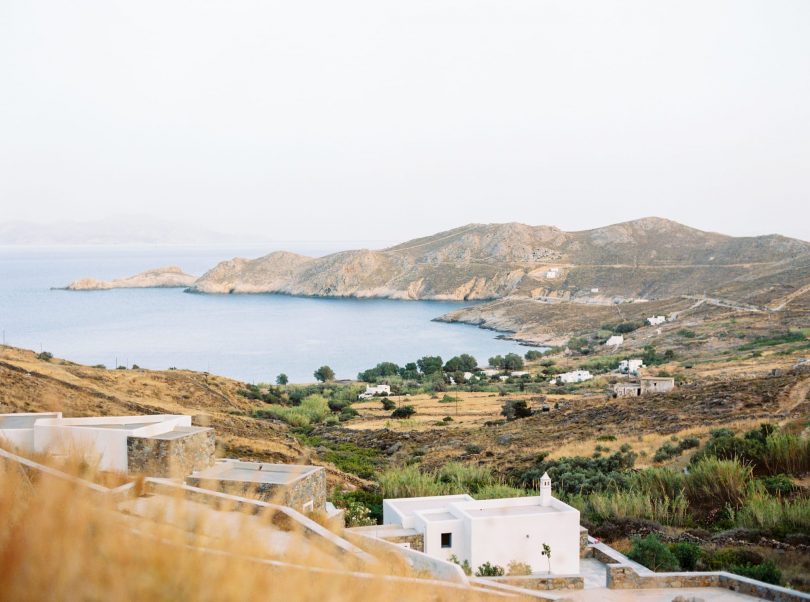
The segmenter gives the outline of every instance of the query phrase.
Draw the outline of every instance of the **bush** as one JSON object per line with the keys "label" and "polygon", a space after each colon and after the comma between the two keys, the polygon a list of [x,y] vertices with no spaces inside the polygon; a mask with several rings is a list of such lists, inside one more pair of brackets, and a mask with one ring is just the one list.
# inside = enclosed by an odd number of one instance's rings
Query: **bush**
{"label": "bush", "polygon": [[631,559],[656,572],[662,572],[675,571],[679,570],[680,566],[676,557],[655,535],[651,534],[644,538],[634,537],[632,540],[632,546],[630,552],[626,555]]}
{"label": "bush", "polygon": [[656,500],[669,499],[675,499],[684,494],[684,482],[685,478],[683,474],[668,468],[649,468],[637,472],[632,475],[629,482],[630,488],[645,494]]}
{"label": "bush", "polygon": [[396,404],[393,401],[386,397],[384,397],[380,400],[381,402],[384,410],[388,411],[392,411],[396,408]]}
{"label": "bush", "polygon": [[520,399],[512,399],[505,402],[502,407],[501,414],[508,420],[513,420],[531,416],[533,412],[528,406],[526,400]]}
{"label": "bush", "polygon": [[532,574],[532,570],[530,565],[526,563],[513,560],[509,562],[507,566],[506,573],[509,576],[527,576]]}
{"label": "bush", "polygon": [[733,565],[728,568],[729,572],[779,586],[782,582],[782,574],[778,567],[770,560],[767,560],[758,565]]}
{"label": "bush", "polygon": [[516,472],[514,476],[517,484],[527,487],[534,487],[539,481],[544,472],[547,472],[559,491],[566,495],[581,494],[585,495],[595,492],[601,492],[609,490],[624,489],[631,475],[631,469],[635,462],[636,454],[625,447],[607,457],[589,458],[580,456],[572,457],[565,457],[555,460],[546,460],[545,455],[541,455],[533,466],[522,472]]}
{"label": "bush", "polygon": [[352,527],[369,526],[377,524],[376,520],[372,518],[370,509],[361,503],[356,501],[349,501],[345,507],[345,523],[347,527]]}
{"label": "bush", "polygon": [[459,562],[458,558],[454,553],[447,559],[451,562],[457,565],[459,565],[465,574],[465,575],[470,576],[472,575],[472,569],[468,560],[466,558],[463,562]]}
{"label": "bush", "polygon": [[316,423],[323,422],[326,417],[330,415],[330,411],[328,403],[325,398],[317,395],[313,395],[304,398],[299,406],[286,406],[275,404],[271,404],[255,412],[256,417],[272,417],[286,422],[292,426],[301,427],[308,427]]}
{"label": "bush", "polygon": [[494,479],[490,471],[483,467],[467,465],[457,462],[450,462],[442,467],[436,474],[438,481],[449,485],[450,489],[454,492],[461,493],[474,493],[480,490],[481,488],[494,483]]}
{"label": "bush", "polygon": [[779,432],[774,432],[766,437],[765,444],[761,460],[761,465],[766,473],[771,475],[782,473],[797,476],[810,471],[810,439]]}
{"label": "bush", "polygon": [[672,543],[669,548],[677,560],[681,570],[686,571],[694,571],[701,555],[701,551],[700,547],[694,544],[686,542]]}
{"label": "bush", "polygon": [[765,477],[759,480],[762,485],[768,493],[772,495],[785,496],[789,495],[798,489],[797,487],[789,476],[784,474],[779,474],[771,476]]}
{"label": "bush", "polygon": [[528,361],[532,361],[540,359],[543,355],[543,352],[536,350],[529,350],[524,354],[524,358]]}
{"label": "bush", "polygon": [[53,355],[49,352],[46,351],[42,351],[35,356],[39,360],[45,361],[49,361],[53,359]]}
{"label": "bush", "polygon": [[488,561],[477,568],[475,575],[479,577],[490,577],[503,576],[505,572],[504,568],[498,565],[493,565]]}
{"label": "bush", "polygon": [[417,412],[414,407],[410,405],[405,405],[395,409],[391,415],[392,418],[401,419],[405,419],[409,418]]}

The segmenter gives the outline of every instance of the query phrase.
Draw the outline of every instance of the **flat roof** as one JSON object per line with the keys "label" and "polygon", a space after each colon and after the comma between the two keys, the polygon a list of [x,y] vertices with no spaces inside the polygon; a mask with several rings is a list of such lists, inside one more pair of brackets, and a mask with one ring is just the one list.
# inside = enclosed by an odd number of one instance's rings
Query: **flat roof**
{"label": "flat roof", "polygon": [[460,502],[466,502],[475,501],[472,497],[466,494],[459,494],[457,495],[437,496],[413,498],[400,498],[385,500],[387,502],[403,515],[409,515],[419,511],[427,511],[432,510],[441,511],[446,508],[449,504]]}
{"label": "flat roof", "polygon": [[309,475],[322,468],[318,466],[304,465],[291,465],[234,461],[221,461],[210,467],[193,473],[191,477],[196,479],[207,480],[249,482],[265,484],[275,484],[282,485],[291,483],[298,479]]}
{"label": "flat roof", "polygon": [[173,430],[158,434],[146,436],[131,435],[129,437],[146,439],[169,440],[179,439],[191,435],[201,432],[214,430],[210,427],[192,426],[177,426]]}
{"label": "flat roof", "polygon": [[57,412],[52,413],[24,414],[18,414],[0,415],[0,429],[28,429],[32,428],[37,420],[45,418],[58,418],[61,414]]}
{"label": "flat roof", "polygon": [[460,520],[456,516],[449,512],[444,511],[440,512],[424,512],[420,514],[426,521],[431,522],[435,522],[451,520]]}
{"label": "flat roof", "polygon": [[462,511],[474,518],[513,516],[525,516],[546,514],[558,512],[559,509],[549,506],[530,505],[522,506],[502,506],[475,508],[465,505],[461,507]]}

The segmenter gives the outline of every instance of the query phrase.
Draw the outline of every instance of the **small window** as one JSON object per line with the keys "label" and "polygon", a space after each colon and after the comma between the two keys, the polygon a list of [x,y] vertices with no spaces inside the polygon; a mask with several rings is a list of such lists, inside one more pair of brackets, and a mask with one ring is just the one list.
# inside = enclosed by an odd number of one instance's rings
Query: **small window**
{"label": "small window", "polygon": [[452,533],[441,533],[441,548],[452,548]]}

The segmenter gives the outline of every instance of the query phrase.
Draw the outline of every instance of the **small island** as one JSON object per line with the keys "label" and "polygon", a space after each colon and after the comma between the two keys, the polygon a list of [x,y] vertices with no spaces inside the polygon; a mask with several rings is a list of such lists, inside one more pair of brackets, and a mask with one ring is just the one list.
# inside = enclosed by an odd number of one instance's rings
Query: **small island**
{"label": "small island", "polygon": [[196,281],[196,277],[186,273],[176,266],[168,266],[145,271],[129,277],[106,281],[92,278],[84,278],[70,283],[64,290],[82,291],[93,290],[104,290],[124,288],[185,288],[190,286]]}

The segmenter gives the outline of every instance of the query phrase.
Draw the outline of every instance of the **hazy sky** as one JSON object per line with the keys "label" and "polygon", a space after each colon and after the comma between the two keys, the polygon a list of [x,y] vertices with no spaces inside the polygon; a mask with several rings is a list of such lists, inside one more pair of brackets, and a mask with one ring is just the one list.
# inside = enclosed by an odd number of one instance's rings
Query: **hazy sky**
{"label": "hazy sky", "polygon": [[369,0],[199,1],[151,0],[1,0],[0,5],[0,220],[92,219],[125,212],[186,219],[205,228],[266,234],[268,239],[402,239],[472,222],[515,221],[580,229],[648,215],[661,215],[703,228],[738,234],[778,232],[810,240],[810,1],[719,1]]}

